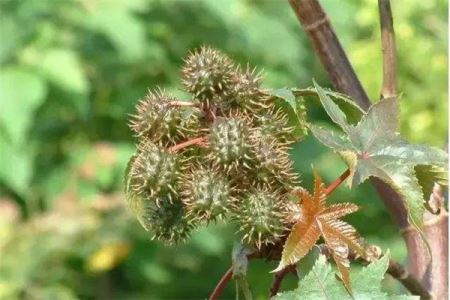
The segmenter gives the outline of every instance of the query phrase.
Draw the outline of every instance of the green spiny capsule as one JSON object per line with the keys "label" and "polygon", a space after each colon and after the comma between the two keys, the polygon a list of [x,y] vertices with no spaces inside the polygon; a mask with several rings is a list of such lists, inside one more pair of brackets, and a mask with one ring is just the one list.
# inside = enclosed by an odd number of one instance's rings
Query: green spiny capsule
{"label": "green spiny capsule", "polygon": [[266,187],[258,187],[246,194],[242,199],[238,208],[233,215],[233,219],[239,228],[238,232],[243,234],[242,241],[251,244],[255,244],[258,249],[265,244],[275,243],[282,235],[285,229],[283,223],[284,223],[285,213],[281,204],[283,197],[282,195],[272,191]]}
{"label": "green spiny capsule", "polygon": [[192,223],[188,219],[184,205],[180,200],[176,199],[171,202],[166,199],[161,199],[159,206],[151,202],[146,209],[144,217],[145,223],[149,225],[148,230],[153,234],[152,239],[160,240],[167,244],[177,244],[184,241],[188,236],[193,227]]}
{"label": "green spiny capsule", "polygon": [[154,199],[155,203],[159,205],[160,196],[167,196],[171,201],[172,195],[177,195],[177,191],[175,189],[180,173],[180,163],[176,154],[167,152],[165,149],[149,141],[144,141],[139,145],[137,154],[130,168],[129,175],[130,188],[135,193]]}
{"label": "green spiny capsule", "polygon": [[160,142],[165,143],[172,142],[185,138],[186,134],[191,133],[195,130],[195,124],[199,123],[196,113],[186,115],[182,109],[176,105],[177,99],[168,95],[165,91],[158,89],[156,91],[148,93],[136,106],[137,113],[131,117],[130,126],[138,138],[144,138],[152,140],[154,142]]}
{"label": "green spiny capsule", "polygon": [[292,168],[293,163],[289,156],[289,148],[283,145],[275,138],[267,134],[263,134],[261,130],[256,129],[252,131],[251,138],[251,142],[252,162],[255,167],[252,169],[255,173],[253,177],[256,182],[264,182],[271,185],[281,187],[285,190],[290,190],[299,184],[298,174]]}
{"label": "green spiny capsule", "polygon": [[209,137],[209,145],[210,153],[208,157],[213,162],[214,166],[223,169],[228,172],[236,168],[240,165],[249,168],[247,162],[250,158],[249,153],[250,147],[249,143],[250,131],[248,124],[244,117],[238,116],[234,116],[229,118],[217,118],[212,125]]}
{"label": "green spiny capsule", "polygon": [[243,70],[239,67],[237,67],[234,73],[232,78],[233,86],[233,90],[232,97],[230,97],[233,106],[235,106],[255,112],[265,108],[267,108],[266,97],[262,93],[261,87],[261,83],[263,78],[261,74],[256,71],[256,69],[251,69],[247,64],[247,68]]}
{"label": "green spiny capsule", "polygon": [[214,95],[226,95],[230,89],[231,79],[233,72],[233,63],[227,56],[219,51],[209,47],[201,47],[200,50],[189,55],[185,61],[185,65],[182,70],[182,82],[188,92],[194,95],[198,99],[207,105]]}
{"label": "green spiny capsule", "polygon": [[267,135],[275,137],[282,143],[286,145],[294,142],[293,135],[294,127],[288,125],[289,120],[287,114],[280,109],[276,109],[272,107],[271,109],[267,110],[256,115],[257,125],[263,135]]}
{"label": "green spiny capsule", "polygon": [[216,170],[202,166],[197,166],[184,176],[182,196],[188,212],[188,214],[192,219],[199,220],[213,220],[218,217],[222,217],[229,209],[234,202],[230,185],[226,177],[225,177]]}

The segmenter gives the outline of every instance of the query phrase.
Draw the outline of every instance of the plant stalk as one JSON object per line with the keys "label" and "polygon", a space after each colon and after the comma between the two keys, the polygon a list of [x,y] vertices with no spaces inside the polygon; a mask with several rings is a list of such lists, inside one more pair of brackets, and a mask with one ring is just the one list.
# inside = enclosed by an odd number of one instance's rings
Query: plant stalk
{"label": "plant stalk", "polygon": [[381,40],[383,63],[383,81],[381,93],[381,99],[389,98],[397,96],[397,68],[396,51],[395,34],[393,24],[393,20],[390,2],[390,0],[378,0],[379,13],[380,19]]}
{"label": "plant stalk", "polygon": [[325,193],[327,196],[333,192],[337,187],[347,179],[350,174],[350,170],[348,168],[346,171],[341,174],[338,178],[329,185],[325,191]]}
{"label": "plant stalk", "polygon": [[205,143],[207,139],[207,137],[203,136],[201,137],[199,137],[187,140],[187,141],[180,143],[169,148],[168,149],[169,152],[176,152],[185,148],[192,145],[196,145],[203,146]]}
{"label": "plant stalk", "polygon": [[208,299],[211,300],[215,300],[219,299],[219,298],[227,284],[231,279],[233,274],[233,266],[231,266],[225,273],[220,280],[213,291]]}
{"label": "plant stalk", "polygon": [[282,280],[283,282],[284,277],[290,273],[292,273],[297,276],[296,270],[296,266],[294,263],[293,265],[289,265],[284,268],[276,273],[275,273],[270,290],[269,294],[269,298],[273,297],[273,296],[277,295],[278,292],[281,286]]}
{"label": "plant stalk", "polygon": [[[417,278],[439,299],[446,299],[448,295],[448,215],[443,207],[440,216],[426,214],[424,232],[430,245],[433,258],[433,266],[420,234],[410,227],[405,206],[397,193],[385,183],[378,179],[370,179],[371,182],[403,234],[408,251],[409,262],[408,267],[410,273]],[[289,0],[290,4],[302,26],[311,40],[317,55],[328,73],[333,84],[337,90],[349,95],[364,109],[369,108],[370,102],[343,49],[327,17],[318,0]],[[393,27],[392,14],[388,0],[380,1],[380,20],[382,31],[383,57],[383,87],[381,93],[382,97],[396,96],[396,80],[395,37]]]}

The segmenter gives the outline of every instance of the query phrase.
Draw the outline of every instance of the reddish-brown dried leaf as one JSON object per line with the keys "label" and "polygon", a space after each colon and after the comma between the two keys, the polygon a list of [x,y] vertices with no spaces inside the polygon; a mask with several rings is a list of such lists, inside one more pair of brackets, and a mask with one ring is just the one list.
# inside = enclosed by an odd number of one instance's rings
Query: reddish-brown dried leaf
{"label": "reddish-brown dried leaf", "polygon": [[293,226],[292,230],[285,243],[281,260],[277,268],[274,272],[282,269],[291,264],[295,263],[305,256],[322,236],[333,258],[336,263],[342,279],[347,290],[351,292],[349,273],[349,262],[348,258],[349,248],[364,258],[364,245],[359,235],[354,227],[338,218],[345,216],[358,210],[358,206],[351,203],[342,203],[326,206],[326,189],[319,175],[315,174],[314,194],[310,195],[305,189],[298,192],[300,217],[298,222]]}

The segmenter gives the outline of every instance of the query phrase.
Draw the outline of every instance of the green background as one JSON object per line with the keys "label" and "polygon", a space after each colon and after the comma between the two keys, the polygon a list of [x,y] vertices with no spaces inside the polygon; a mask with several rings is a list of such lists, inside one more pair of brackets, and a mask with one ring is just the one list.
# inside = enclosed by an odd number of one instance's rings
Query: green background
{"label": "green background", "polygon": [[[0,0],[0,299],[205,299],[230,263],[234,229],[221,224],[212,225],[195,233],[187,244],[170,248],[153,241],[127,209],[123,193],[122,176],[127,160],[136,148],[126,122],[139,98],[158,85],[180,95],[179,69],[186,54],[204,43],[223,50],[238,62],[264,69],[266,87],[309,87],[314,77],[321,85],[329,86],[329,82],[304,33],[286,1],[214,0],[192,1],[110,0]],[[442,147],[447,141],[447,4],[445,0],[411,1],[392,1],[398,48],[399,89],[402,94],[401,132],[408,140]],[[363,85],[374,102],[379,96],[381,77],[381,57],[377,0],[322,1]],[[342,186],[329,201],[354,201],[363,208],[348,219],[369,241],[390,249],[394,259],[405,262],[405,248],[395,226],[370,186],[366,184],[351,190]],[[338,157],[309,137],[293,148],[292,157],[306,187],[311,185],[311,163],[319,170],[326,182],[330,182],[346,168]],[[249,275],[250,286],[257,300],[267,298],[274,263],[251,261]],[[321,108],[310,104],[310,119],[315,122],[328,122]],[[401,292],[401,287],[388,278],[384,287],[394,292]],[[295,279],[289,278],[282,287],[295,288]],[[233,283],[224,291],[230,299],[234,294]]]}

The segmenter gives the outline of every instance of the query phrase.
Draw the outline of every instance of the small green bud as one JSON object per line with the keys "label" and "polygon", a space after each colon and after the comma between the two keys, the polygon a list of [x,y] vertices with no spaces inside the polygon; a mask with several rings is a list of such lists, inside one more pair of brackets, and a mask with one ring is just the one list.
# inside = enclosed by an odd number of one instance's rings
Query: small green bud
{"label": "small green bud", "polygon": [[217,217],[222,217],[227,212],[234,201],[232,194],[232,190],[226,177],[225,177],[215,170],[201,166],[197,166],[184,176],[183,192],[182,190],[183,201],[187,207],[188,213],[193,219],[204,220],[213,220]]}
{"label": "small green bud", "polygon": [[138,148],[137,155],[132,163],[129,173],[129,177],[130,187],[134,193],[146,196],[155,200],[155,202],[159,205],[160,197],[166,195],[171,199],[172,195],[176,195],[177,191],[175,189],[180,173],[180,163],[176,154],[169,153],[163,148],[149,141],[143,141]]}
{"label": "small green bud", "polygon": [[214,95],[226,95],[229,91],[231,81],[233,65],[232,61],[224,54],[217,50],[209,47],[201,47],[200,50],[189,55],[185,61],[185,65],[182,70],[182,82],[188,92],[193,94],[198,99],[208,106]]}
{"label": "small green bud", "polygon": [[239,206],[233,214],[233,218],[232,218],[239,228],[237,231],[243,234],[242,241],[251,244],[255,244],[259,248],[265,244],[275,243],[282,235],[285,229],[283,224],[284,222],[285,214],[282,203],[283,196],[275,192],[270,190],[266,187],[258,187],[248,193],[243,197]]}
{"label": "small green bud", "polygon": [[167,95],[165,91],[159,89],[153,92],[150,92],[136,105],[137,113],[131,117],[130,126],[138,138],[146,138],[158,143],[161,142],[163,143],[174,142],[185,138],[186,134],[192,132],[198,120],[197,115],[194,113],[188,115],[184,113],[182,109],[172,104],[179,101],[175,98]]}
{"label": "small green bud", "polygon": [[226,170],[228,172],[240,165],[249,167],[245,162],[250,159],[249,154],[250,147],[249,143],[250,131],[248,124],[244,117],[234,116],[235,117],[223,118],[217,118],[212,125],[209,137],[209,146],[210,152],[209,157],[213,162],[214,165]]}

